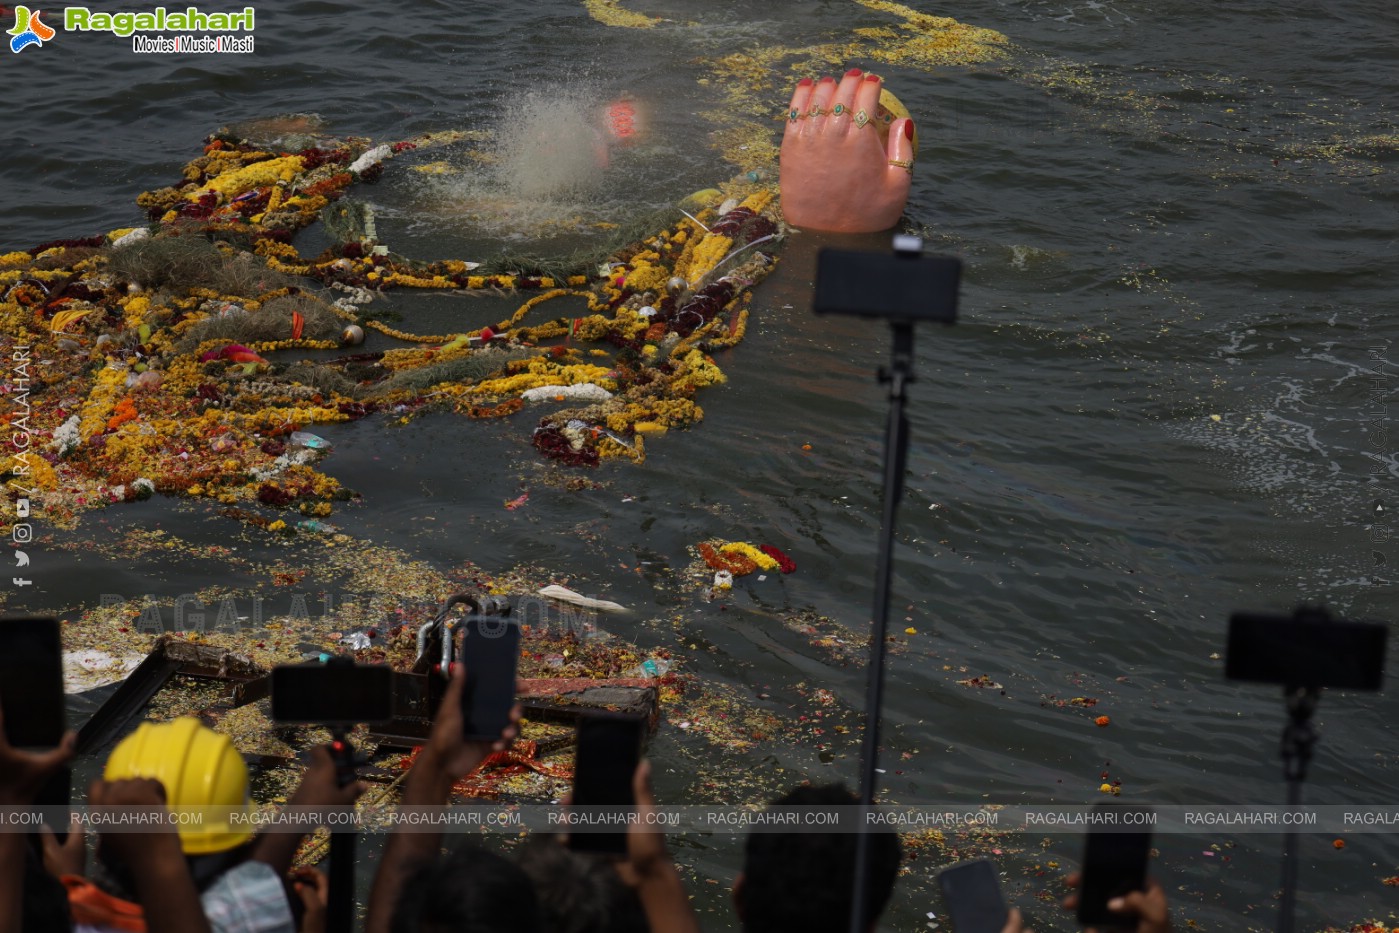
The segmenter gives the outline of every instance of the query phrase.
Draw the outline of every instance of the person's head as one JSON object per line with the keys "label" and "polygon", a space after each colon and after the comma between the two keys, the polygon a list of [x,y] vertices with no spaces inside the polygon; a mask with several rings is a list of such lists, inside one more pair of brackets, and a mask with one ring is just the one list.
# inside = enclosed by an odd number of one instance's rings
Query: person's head
{"label": "person's head", "polygon": [[103,780],[111,781],[145,778],[158,780],[164,789],[166,804],[172,811],[190,807],[219,809],[200,813],[201,821],[178,824],[181,847],[186,856],[215,856],[235,850],[253,838],[252,820],[237,821],[235,814],[250,814],[253,806],[249,793],[249,777],[245,762],[228,737],[215,732],[193,717],[183,717],[164,723],[144,722],[114,748],[105,765]]}
{"label": "person's head", "polygon": [[519,854],[517,862],[533,882],[539,899],[543,926],[554,933],[647,933],[648,927],[643,909],[635,892],[623,883],[614,866],[605,861],[572,852],[552,838],[545,838],[528,843]]}
{"label": "person's head", "polygon": [[392,933],[539,933],[542,929],[538,900],[532,882],[520,867],[501,856],[472,845],[463,845],[449,855],[421,867],[404,884],[394,908],[391,927]]}
{"label": "person's head", "polygon": [[[858,835],[851,833],[787,832],[754,831],[747,836],[744,869],[734,885],[734,902],[745,931],[760,933],[843,933],[849,928]],[[865,921],[871,930],[890,898],[900,859],[900,849],[896,833],[885,831],[870,834],[867,897],[869,910]],[[774,802],[772,807],[791,806],[812,807],[856,805],[859,801],[843,785],[801,786]]]}
{"label": "person's head", "polygon": [[[161,782],[168,807],[174,810],[184,807],[213,807],[219,810],[203,812],[201,823],[179,823],[178,834],[197,889],[203,892],[217,878],[249,857],[254,833],[250,819],[240,825],[228,818],[237,812],[248,813],[252,810],[247,765],[228,737],[214,732],[194,717],[183,717],[164,723],[144,722],[114,748],[105,765],[103,779],[113,781],[146,778]],[[94,879],[103,887],[124,896],[135,893],[127,867],[113,862],[99,843]]]}

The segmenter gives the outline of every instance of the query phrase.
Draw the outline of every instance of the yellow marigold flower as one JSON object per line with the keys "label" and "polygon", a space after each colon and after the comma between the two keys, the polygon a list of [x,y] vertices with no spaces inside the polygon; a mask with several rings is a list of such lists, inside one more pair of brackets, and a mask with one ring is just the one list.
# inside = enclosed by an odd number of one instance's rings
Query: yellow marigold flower
{"label": "yellow marigold flower", "polygon": [[128,322],[135,324],[150,310],[150,299],[142,294],[132,297],[125,302],[124,308]]}
{"label": "yellow marigold flower", "polygon": [[718,549],[719,553],[734,552],[744,555],[760,568],[769,571],[778,569],[779,565],[776,560],[752,545],[744,542],[731,542],[721,545]]}
{"label": "yellow marigold flower", "polygon": [[185,196],[192,202],[208,191],[212,191],[225,200],[254,188],[273,185],[278,181],[292,181],[305,164],[299,156],[284,156],[284,157],[257,162],[232,171],[225,171],[210,180],[203,189],[195,189]]}

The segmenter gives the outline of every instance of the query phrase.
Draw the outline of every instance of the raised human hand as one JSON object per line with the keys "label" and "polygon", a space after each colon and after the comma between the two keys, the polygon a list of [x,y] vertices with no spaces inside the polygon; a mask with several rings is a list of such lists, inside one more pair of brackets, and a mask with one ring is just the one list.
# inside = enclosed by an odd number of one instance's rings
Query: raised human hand
{"label": "raised human hand", "polygon": [[[1134,933],[1169,933],[1171,926],[1168,905],[1164,891],[1155,879],[1147,878],[1145,891],[1134,891],[1108,901],[1107,906],[1109,910],[1138,918]],[[1081,873],[1073,873],[1065,878],[1065,882],[1074,891],[1064,898],[1062,905],[1065,910],[1076,910],[1078,903],[1078,889],[1081,883]],[[1097,933],[1092,927],[1085,933]]]}
{"label": "raised human hand", "polygon": [[77,736],[76,732],[70,731],[65,734],[57,748],[44,752],[33,752],[15,748],[9,744],[4,729],[4,713],[0,710],[0,805],[21,806],[31,804],[47,779],[70,760],[75,753]]}
{"label": "raised human hand", "polygon": [[476,741],[463,738],[464,725],[461,707],[461,695],[470,672],[465,670],[463,665],[457,664],[453,668],[449,685],[442,698],[427,742],[419,756],[420,761],[427,755],[427,764],[454,781],[472,772],[493,752],[508,749],[518,735],[522,709],[517,703],[509,713],[510,723],[494,741]]}

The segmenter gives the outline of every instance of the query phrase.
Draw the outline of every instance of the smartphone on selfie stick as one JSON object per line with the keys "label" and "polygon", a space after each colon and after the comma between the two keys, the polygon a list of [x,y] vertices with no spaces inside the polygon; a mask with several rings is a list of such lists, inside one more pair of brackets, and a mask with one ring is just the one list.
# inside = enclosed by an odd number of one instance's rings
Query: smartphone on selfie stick
{"label": "smartphone on selfie stick", "polygon": [[[361,665],[348,656],[336,656],[323,663],[277,666],[271,672],[272,719],[280,723],[325,725],[333,734],[329,749],[335,763],[338,785],[347,786],[356,779],[356,751],[347,734],[356,725],[388,722],[392,717],[393,701],[392,670],[386,665]],[[356,838],[354,831],[332,831],[330,845],[329,895],[327,909],[327,930],[331,933],[351,933],[354,925],[354,873]]]}
{"label": "smartphone on selfie stick", "polygon": [[[1377,692],[1383,685],[1388,623],[1334,618],[1324,606],[1301,605],[1290,615],[1235,611],[1229,619],[1225,677],[1230,680],[1266,683],[1282,686],[1288,720],[1283,730],[1281,753],[1289,807],[1300,805],[1302,786],[1318,735],[1311,721],[1324,688]],[[1277,928],[1280,933],[1291,933],[1295,927],[1298,847],[1296,830],[1289,828],[1283,835],[1283,871]]]}
{"label": "smartphone on selfie stick", "polygon": [[[12,748],[47,751],[61,744],[66,728],[65,703],[59,623],[54,617],[0,619],[0,709],[4,714],[5,737]],[[68,823],[65,813],[70,803],[71,769],[65,766],[54,773],[36,795],[34,803],[54,819],[51,828],[62,843],[67,837]],[[36,846],[40,838],[36,832],[32,838]]]}

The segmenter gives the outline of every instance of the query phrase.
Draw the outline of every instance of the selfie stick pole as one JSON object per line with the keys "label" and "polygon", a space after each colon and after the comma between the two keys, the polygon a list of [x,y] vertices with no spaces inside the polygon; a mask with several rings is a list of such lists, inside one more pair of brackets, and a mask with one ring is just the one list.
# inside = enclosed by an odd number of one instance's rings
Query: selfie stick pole
{"label": "selfie stick pole", "polygon": [[862,771],[860,784],[861,822],[857,836],[854,889],[850,933],[865,933],[867,927],[869,859],[870,838],[867,829],[877,781],[880,715],[882,707],[887,625],[893,564],[894,528],[903,486],[909,433],[905,410],[907,398],[906,386],[913,381],[913,325],[908,320],[891,320],[893,350],[889,368],[880,370],[879,381],[889,385],[889,410],[885,442],[881,535],[876,569],[871,652],[868,670],[866,717],[861,756]]}
{"label": "selfie stick pole", "polygon": [[866,933],[869,902],[867,893],[871,844],[868,831],[876,787],[888,616],[893,565],[894,527],[903,487],[909,432],[906,415],[907,387],[913,380],[913,324],[920,320],[955,323],[961,263],[956,257],[924,256],[923,241],[917,236],[895,235],[892,244],[894,254],[828,249],[818,252],[813,311],[819,315],[835,313],[889,321],[894,349],[889,368],[880,370],[879,380],[889,386],[889,409],[885,441],[881,533],[877,564],[861,767],[859,825],[856,830],[855,867],[850,926],[851,933]]}
{"label": "selfie stick pole", "polygon": [[[353,933],[355,913],[355,870],[356,832],[348,828],[332,827],[329,852],[330,864],[328,882],[327,933]],[[355,750],[343,729],[333,729],[330,750],[336,766],[337,783],[343,788],[355,781],[354,758]]]}
{"label": "selfie stick pole", "polygon": [[[1289,721],[1283,732],[1282,755],[1289,807],[1300,806],[1302,785],[1316,738],[1316,733],[1310,721],[1320,696],[1316,687],[1290,687],[1285,690]],[[1284,836],[1283,876],[1277,933],[1293,933],[1297,874],[1297,833],[1290,829]]]}

